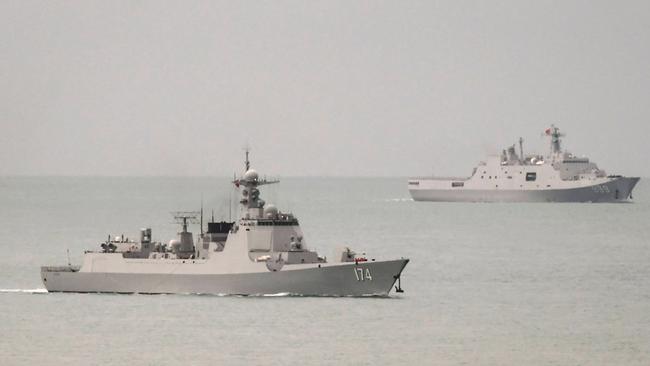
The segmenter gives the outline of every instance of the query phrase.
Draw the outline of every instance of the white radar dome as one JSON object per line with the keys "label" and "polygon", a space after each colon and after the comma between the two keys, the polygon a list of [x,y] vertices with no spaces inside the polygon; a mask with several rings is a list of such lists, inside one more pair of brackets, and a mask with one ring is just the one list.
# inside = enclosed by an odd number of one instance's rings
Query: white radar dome
{"label": "white radar dome", "polygon": [[250,169],[244,174],[243,178],[248,181],[253,181],[258,179],[258,174],[254,169]]}
{"label": "white radar dome", "polygon": [[264,210],[264,216],[268,218],[273,218],[277,217],[278,213],[278,211],[277,207],[271,204],[269,204]]}

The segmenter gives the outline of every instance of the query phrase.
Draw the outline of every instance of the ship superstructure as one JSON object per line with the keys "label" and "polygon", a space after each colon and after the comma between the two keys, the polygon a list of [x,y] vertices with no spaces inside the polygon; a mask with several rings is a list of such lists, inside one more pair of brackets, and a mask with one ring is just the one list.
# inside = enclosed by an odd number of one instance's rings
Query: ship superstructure
{"label": "ship superstructure", "polygon": [[553,125],[544,131],[550,143],[550,152],[546,156],[534,154],[523,155],[523,139],[519,138],[519,155],[514,144],[503,151],[500,155],[490,156],[475,168],[470,177],[455,178],[447,177],[417,177],[408,179],[408,188],[413,199],[417,201],[509,202],[618,202],[627,201],[632,198],[632,191],[639,179],[638,177],[625,177],[618,175],[609,175],[586,157],[579,157],[562,149],[561,140],[563,136],[558,127]]}
{"label": "ship superstructure", "polygon": [[345,296],[388,295],[397,281],[396,291],[401,291],[400,280],[401,273],[409,260],[405,258],[381,261],[358,256],[350,248],[343,248],[332,262],[308,248],[297,218],[293,214],[282,212],[272,205],[267,205],[260,195],[259,187],[278,182],[261,178],[255,170],[251,169],[247,150],[244,174],[233,182],[241,194],[240,202],[241,213],[237,222],[208,222],[205,234],[201,223],[201,235],[195,242],[187,227],[202,217],[202,212],[178,212],[173,215],[183,226],[177,238],[166,244],[152,241],[152,229],[142,229],[139,242],[127,239],[123,235],[111,238],[99,245],[103,250],[85,252],[82,266],[41,267],[41,276],[47,291],[74,292],[227,294],[253,295],[282,294],[325,296]]}

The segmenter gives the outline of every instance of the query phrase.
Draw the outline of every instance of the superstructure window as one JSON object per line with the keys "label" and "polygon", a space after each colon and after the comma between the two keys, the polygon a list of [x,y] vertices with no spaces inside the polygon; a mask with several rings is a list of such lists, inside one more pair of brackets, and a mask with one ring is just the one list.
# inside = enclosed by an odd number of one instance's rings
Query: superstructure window
{"label": "superstructure window", "polygon": [[535,181],[536,179],[536,172],[530,172],[526,173],[526,181]]}

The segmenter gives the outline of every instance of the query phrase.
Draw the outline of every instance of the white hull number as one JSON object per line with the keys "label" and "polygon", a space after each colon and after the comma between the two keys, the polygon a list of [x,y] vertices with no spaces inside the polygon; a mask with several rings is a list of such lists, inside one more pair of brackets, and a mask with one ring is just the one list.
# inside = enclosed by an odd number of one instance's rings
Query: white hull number
{"label": "white hull number", "polygon": [[592,186],[592,190],[596,193],[605,194],[610,193],[609,187],[606,185],[595,185],[597,186]]}
{"label": "white hull number", "polygon": [[370,271],[367,267],[364,272],[364,268],[361,268],[357,267],[353,269],[355,270],[354,271],[357,281],[372,281],[372,276]]}

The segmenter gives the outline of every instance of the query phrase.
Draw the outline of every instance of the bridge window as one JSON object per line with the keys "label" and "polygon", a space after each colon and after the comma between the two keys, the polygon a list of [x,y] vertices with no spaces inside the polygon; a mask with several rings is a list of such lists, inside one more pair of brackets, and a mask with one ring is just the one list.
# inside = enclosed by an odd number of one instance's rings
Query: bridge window
{"label": "bridge window", "polygon": [[464,187],[464,182],[452,182],[452,187]]}
{"label": "bridge window", "polygon": [[530,172],[526,173],[526,181],[535,181],[536,179],[536,172]]}

